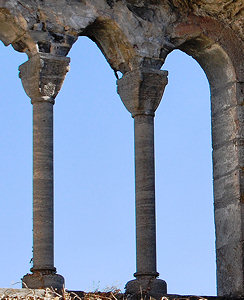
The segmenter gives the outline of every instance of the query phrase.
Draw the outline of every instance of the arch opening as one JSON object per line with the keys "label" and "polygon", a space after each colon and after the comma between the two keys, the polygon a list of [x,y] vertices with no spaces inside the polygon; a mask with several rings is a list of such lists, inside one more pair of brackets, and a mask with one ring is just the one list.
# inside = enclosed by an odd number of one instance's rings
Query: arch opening
{"label": "arch opening", "polygon": [[[242,196],[242,157],[241,153],[242,143],[242,109],[243,94],[240,81],[242,65],[237,63],[233,50],[229,43],[225,38],[226,36],[222,34],[217,42],[206,36],[201,35],[196,37],[190,32],[187,40],[177,47],[190,55],[200,64],[207,76],[210,85],[211,95],[211,114],[212,136],[213,160],[214,198],[216,241],[217,271],[217,285],[218,295],[237,295],[242,293],[243,287],[243,266],[242,259],[243,255],[242,244],[242,206],[241,202]],[[233,35],[233,44],[238,44]],[[241,56],[237,47],[238,59]]]}
{"label": "arch opening", "polygon": [[206,76],[196,61],[181,51],[175,49],[167,58],[163,69],[169,70],[169,81],[162,100],[156,113],[155,124],[156,177],[157,221],[158,269],[160,273],[160,277],[166,280],[168,285],[168,293],[203,295],[216,295],[214,226],[212,175],[211,140],[210,95],[209,86]]}
{"label": "arch opening", "polygon": [[[117,96],[114,74],[101,52],[95,43],[88,38],[81,36],[70,51],[71,63],[71,68],[65,80],[55,105],[55,173],[56,239],[55,243],[56,255],[56,262],[59,272],[66,277],[66,283],[69,288],[76,290],[81,288],[88,291],[114,286],[123,290],[125,283],[128,279],[128,274],[132,274],[134,270],[134,243],[130,241],[134,239],[134,210],[134,202],[130,199],[134,199],[133,170],[133,140],[132,119]],[[68,253],[72,253],[64,263],[63,259]],[[117,259],[119,252],[121,259]],[[67,246],[63,247],[64,242]]]}
{"label": "arch opening", "polygon": [[32,256],[32,211],[31,207],[32,197],[31,193],[32,187],[32,127],[31,104],[22,87],[21,82],[18,77],[18,66],[25,61],[26,55],[16,52],[11,46],[6,47],[0,42],[0,53],[1,69],[0,84],[1,88],[0,103],[0,124],[1,156],[0,189],[1,207],[0,211],[1,223],[1,244],[4,245],[1,249],[1,265],[4,271],[0,277],[0,287],[13,288],[21,287],[20,280],[24,273],[28,271],[31,266],[29,262]]}

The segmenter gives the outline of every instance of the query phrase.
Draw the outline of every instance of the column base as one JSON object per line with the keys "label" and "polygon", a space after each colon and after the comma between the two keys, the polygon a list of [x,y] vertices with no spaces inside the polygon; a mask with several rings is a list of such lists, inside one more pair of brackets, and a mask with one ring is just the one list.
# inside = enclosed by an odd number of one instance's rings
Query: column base
{"label": "column base", "polygon": [[22,288],[39,289],[51,288],[51,287],[58,290],[62,290],[64,286],[64,281],[65,283],[63,276],[62,276],[58,274],[44,274],[40,272],[35,272],[32,274],[26,274],[22,279]]}
{"label": "column base", "polygon": [[151,277],[145,276],[146,277],[141,277],[134,280],[129,281],[126,285],[125,288],[125,293],[129,299],[146,299],[151,297],[155,299],[161,299],[163,295],[167,294],[167,285],[165,281],[160,279],[156,279],[155,277]]}

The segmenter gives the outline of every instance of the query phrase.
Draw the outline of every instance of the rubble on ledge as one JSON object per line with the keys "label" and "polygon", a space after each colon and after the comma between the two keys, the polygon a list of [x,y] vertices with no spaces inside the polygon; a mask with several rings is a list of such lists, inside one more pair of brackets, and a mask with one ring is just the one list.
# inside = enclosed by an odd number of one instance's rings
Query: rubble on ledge
{"label": "rubble on ledge", "polygon": [[[127,300],[125,299],[134,300],[146,300],[148,297],[140,295],[127,297],[123,294],[118,292],[102,292],[88,293],[80,291],[69,291],[65,290],[57,292],[57,291],[50,289],[32,289],[24,288],[22,289],[0,288],[0,300],[52,300],[50,299],[58,300]],[[205,296],[179,295],[170,294],[162,296],[161,300],[240,300],[244,299],[244,297],[227,297]],[[153,300],[152,298],[149,300]]]}

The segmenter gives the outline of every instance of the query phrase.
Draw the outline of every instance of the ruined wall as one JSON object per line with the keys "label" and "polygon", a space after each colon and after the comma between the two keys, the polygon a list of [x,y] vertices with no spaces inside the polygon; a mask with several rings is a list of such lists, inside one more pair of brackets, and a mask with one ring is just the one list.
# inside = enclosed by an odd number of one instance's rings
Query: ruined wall
{"label": "ruined wall", "polygon": [[[135,57],[148,57],[163,60],[169,51],[179,46],[181,40],[173,34],[178,27],[195,17],[193,21],[195,27],[199,26],[199,17],[207,27],[200,26],[200,32],[194,33],[195,37],[212,31],[218,32],[213,22],[220,24],[218,35],[223,33],[227,29],[235,33],[238,39],[244,40],[243,17],[244,4],[242,0],[234,1],[178,1],[174,0],[168,1],[153,0],[149,1],[130,0],[126,1],[117,0],[83,1],[70,0],[52,1],[35,1],[27,0],[23,1],[4,0],[0,2],[1,39],[7,45],[12,43],[16,50],[32,55],[37,52],[48,52],[66,56],[68,51],[79,35],[86,35],[92,38],[99,46],[114,69],[122,71],[126,68],[133,68]],[[185,34],[180,39],[187,39]]]}
{"label": "ruined wall", "polygon": [[17,51],[26,52],[31,61],[39,61],[48,55],[47,59],[55,57],[65,57],[80,35],[87,36],[93,40],[101,50],[115,73],[119,71],[125,74],[139,69],[148,70],[159,70],[162,66],[167,55],[175,49],[179,49],[194,57],[203,68],[209,80],[211,91],[214,183],[218,290],[219,295],[244,295],[244,250],[243,246],[244,234],[244,182],[243,171],[244,167],[243,144],[244,62],[244,0],[226,0],[222,1],[206,0],[149,0],[145,1],[139,0],[61,0],[57,1],[49,0],[0,0],[0,38],[6,46],[11,44]]}

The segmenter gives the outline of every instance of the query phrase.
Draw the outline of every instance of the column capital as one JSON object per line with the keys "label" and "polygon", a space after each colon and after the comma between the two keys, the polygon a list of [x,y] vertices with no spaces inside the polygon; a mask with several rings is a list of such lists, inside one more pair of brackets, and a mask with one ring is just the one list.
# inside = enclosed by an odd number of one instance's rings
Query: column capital
{"label": "column capital", "polygon": [[31,99],[32,104],[36,102],[50,102],[54,104],[55,98],[60,90],[64,80],[66,74],[69,70],[69,65],[70,59],[66,57],[58,56],[53,55],[44,53],[38,53],[30,58],[27,62],[19,66],[19,76],[22,80],[22,84],[26,93]]}
{"label": "column capital", "polygon": [[168,82],[167,76],[169,72],[150,68],[139,68],[132,71],[125,73],[121,79],[117,80],[117,91],[120,96],[123,103],[127,109],[132,115],[132,117],[139,115],[154,115],[163,95],[164,89]]}

